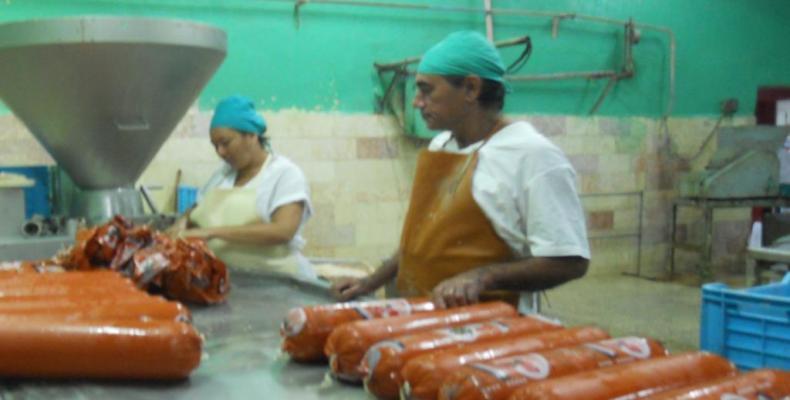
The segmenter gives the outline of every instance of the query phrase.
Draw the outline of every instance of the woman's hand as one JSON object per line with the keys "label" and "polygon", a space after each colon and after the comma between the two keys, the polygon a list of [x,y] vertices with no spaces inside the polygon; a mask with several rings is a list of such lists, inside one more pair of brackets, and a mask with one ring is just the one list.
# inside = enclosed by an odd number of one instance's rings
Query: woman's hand
{"label": "woman's hand", "polygon": [[188,214],[178,218],[171,226],[164,230],[164,233],[172,238],[176,238],[180,237],[182,233],[188,229],[189,223]]}
{"label": "woman's hand", "polygon": [[179,237],[198,238],[206,240],[210,240],[216,236],[214,230],[209,228],[203,229],[197,228],[195,229],[187,229],[180,232]]}

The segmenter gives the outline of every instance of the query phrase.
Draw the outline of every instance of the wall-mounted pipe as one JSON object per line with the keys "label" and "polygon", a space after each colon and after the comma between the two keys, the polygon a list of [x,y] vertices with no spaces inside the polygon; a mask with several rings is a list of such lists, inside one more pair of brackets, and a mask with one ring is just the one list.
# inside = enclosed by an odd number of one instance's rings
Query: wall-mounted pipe
{"label": "wall-mounted pipe", "polygon": [[[410,57],[399,61],[388,63],[374,63],[374,67],[380,72],[384,72],[394,70],[401,70],[405,67],[411,64],[417,63],[421,60],[422,56],[416,56],[414,57]],[[494,46],[498,48],[513,46],[524,44],[530,41],[529,35],[494,42]]]}
{"label": "wall-mounted pipe", "polygon": [[494,30],[493,15],[491,11],[492,9],[492,0],[483,0],[484,6],[485,17],[486,27],[486,32],[488,40],[493,43],[494,41]]}
{"label": "wall-mounted pipe", "polygon": [[580,79],[601,79],[615,77],[618,73],[613,70],[602,70],[600,71],[589,71],[587,72],[583,71],[567,72],[542,74],[522,75],[509,75],[504,78],[510,81],[542,81],[557,80]]}
{"label": "wall-mounted pipe", "polygon": [[669,94],[664,112],[664,119],[672,114],[675,98],[676,54],[676,41],[674,32],[666,27],[602,17],[581,14],[533,10],[514,8],[493,8],[489,10],[472,7],[465,7],[401,3],[355,0],[259,0],[257,1],[282,3],[294,1],[294,15],[298,19],[299,9],[308,3],[317,4],[331,4],[353,6],[384,8],[409,9],[436,12],[483,13],[487,15],[505,15],[535,17],[547,17],[552,19],[552,35],[556,37],[561,21],[571,19],[624,26],[630,23],[633,30],[646,30],[659,32],[667,35],[669,39],[670,58],[669,63]]}

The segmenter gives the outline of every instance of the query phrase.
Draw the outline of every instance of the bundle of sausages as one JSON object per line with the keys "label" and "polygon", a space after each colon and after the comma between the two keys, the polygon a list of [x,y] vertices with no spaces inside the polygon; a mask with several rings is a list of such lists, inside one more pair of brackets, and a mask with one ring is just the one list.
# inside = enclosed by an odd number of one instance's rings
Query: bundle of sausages
{"label": "bundle of sausages", "polygon": [[58,273],[14,272],[3,271],[0,275],[0,377],[48,378],[139,379],[184,379],[200,362],[202,343],[200,335],[190,323],[191,317],[189,310],[179,303],[167,301],[160,297],[150,295],[138,289],[133,282],[112,271],[78,271]]}
{"label": "bundle of sausages", "polygon": [[504,303],[495,302],[435,311],[432,304],[424,299],[395,299],[382,301],[323,305],[291,309],[282,324],[283,349],[295,361],[319,361],[328,358],[330,374],[341,381],[364,384],[365,389],[380,399],[506,400],[536,399],[684,399],[790,399],[790,373],[768,370],[739,375],[732,363],[721,357],[703,352],[695,352],[669,356],[659,341],[644,337],[610,338],[606,332],[596,327],[564,327],[555,321],[536,316],[518,316],[514,308]]}
{"label": "bundle of sausages", "polygon": [[[134,226],[121,216],[117,216],[104,225],[78,231],[74,245],[69,250],[58,255],[51,260],[37,263],[38,270],[50,265],[58,265],[68,270],[81,270],[108,269],[119,272],[133,280],[139,287],[162,294],[172,299],[201,304],[212,304],[224,302],[230,287],[227,267],[206,246],[205,242],[199,239],[173,239],[146,226]],[[29,265],[22,265],[21,269],[29,269]]]}

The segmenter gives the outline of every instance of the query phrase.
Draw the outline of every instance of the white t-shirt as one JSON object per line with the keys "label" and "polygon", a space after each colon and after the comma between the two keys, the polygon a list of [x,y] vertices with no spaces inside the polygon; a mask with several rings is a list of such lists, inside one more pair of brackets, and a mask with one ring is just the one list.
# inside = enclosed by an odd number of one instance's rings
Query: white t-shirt
{"label": "white t-shirt", "polygon": [[[299,167],[284,156],[269,153],[268,158],[260,172],[261,176],[257,176],[250,180],[244,187],[249,188],[257,182],[258,186],[255,206],[257,213],[263,222],[270,223],[273,213],[280,207],[286,204],[303,201],[304,205],[303,216],[299,228],[288,246],[300,252],[306,243],[301,234],[304,226],[313,212],[310,197],[309,185],[303,173]],[[215,188],[224,189],[233,189],[237,174],[226,162],[214,173],[200,192],[200,197],[208,191]]]}
{"label": "white t-shirt", "polygon": [[479,149],[479,160],[473,176],[472,189],[473,197],[492,224],[496,232],[509,246],[517,257],[580,256],[589,259],[590,255],[586,232],[584,213],[576,190],[575,171],[561,150],[541,134],[529,122],[519,121],[510,124],[491,137],[481,149],[482,141],[460,149],[449,131],[440,133],[431,142],[428,149],[432,151],[443,151],[467,154]]}

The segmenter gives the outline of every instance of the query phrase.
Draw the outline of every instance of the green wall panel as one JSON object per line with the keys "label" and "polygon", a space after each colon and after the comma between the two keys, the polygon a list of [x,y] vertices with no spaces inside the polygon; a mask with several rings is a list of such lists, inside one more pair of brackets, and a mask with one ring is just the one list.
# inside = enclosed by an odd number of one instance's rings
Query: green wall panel
{"label": "green wall panel", "polygon": [[[276,109],[292,108],[341,112],[371,112],[375,110],[375,91],[379,90],[372,62],[393,61],[419,54],[448,33],[460,29],[485,30],[483,15],[477,14],[311,4],[302,6],[297,30],[291,1],[241,0],[227,1],[185,0],[94,0],[9,0],[0,4],[0,21],[88,14],[133,15],[193,19],[221,27],[229,34],[229,56],[201,96],[200,107],[211,108],[218,99],[232,93],[243,93],[256,99],[261,108]],[[715,115],[722,99],[733,97],[741,102],[740,115],[752,114],[758,85],[790,85],[790,55],[783,40],[790,35],[790,1],[774,0],[492,0],[496,8],[523,8],[590,15],[664,26],[674,31],[677,39],[677,73],[674,116]],[[621,66],[623,27],[570,19],[561,23],[558,38],[552,38],[549,18],[497,15],[494,22],[497,40],[527,34],[533,36],[534,54],[521,73],[530,74],[607,69]],[[666,34],[645,30],[634,50],[636,77],[618,82],[599,110],[599,115],[622,116],[661,116],[668,101],[669,50]],[[554,114],[587,114],[607,82],[603,81],[574,80],[545,82],[516,83],[505,108],[508,112]],[[412,4],[482,8],[482,0],[409,0]],[[506,61],[514,59],[516,49],[504,51]]]}

